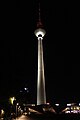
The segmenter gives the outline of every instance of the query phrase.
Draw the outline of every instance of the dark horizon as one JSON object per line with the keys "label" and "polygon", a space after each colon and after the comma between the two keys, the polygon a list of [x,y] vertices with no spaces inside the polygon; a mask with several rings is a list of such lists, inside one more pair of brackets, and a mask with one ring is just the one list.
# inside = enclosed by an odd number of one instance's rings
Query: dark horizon
{"label": "dark horizon", "polygon": [[[46,30],[46,34],[43,41],[44,60],[45,72],[45,79],[46,87],[47,101],[52,102],[68,102],[70,101],[75,102],[79,102],[80,100],[79,90],[80,68],[80,60],[79,56],[80,52],[80,46],[78,41],[79,39],[78,25],[79,23],[78,19],[77,14],[74,13],[75,9],[70,6],[62,7],[57,7],[53,4],[48,1],[47,1],[45,5],[45,1],[41,3],[41,17],[45,30]],[[28,87],[33,101],[37,100],[36,99],[37,74],[37,40],[35,35],[34,34],[34,30],[36,29],[36,25],[38,18],[38,3],[32,1],[32,5],[31,3],[24,3],[27,5],[21,6],[21,2],[17,3],[16,8],[15,16],[14,18],[11,14],[11,19],[10,16],[9,16],[4,26],[4,28],[8,27],[8,30],[4,31],[5,35],[6,36],[3,37],[8,39],[8,41],[4,42],[4,46],[2,43],[0,56],[1,58],[0,66],[1,64],[0,73],[1,77],[0,94],[0,98],[5,98],[11,95],[15,95],[17,93],[24,87]],[[29,6],[30,8],[27,7]]]}

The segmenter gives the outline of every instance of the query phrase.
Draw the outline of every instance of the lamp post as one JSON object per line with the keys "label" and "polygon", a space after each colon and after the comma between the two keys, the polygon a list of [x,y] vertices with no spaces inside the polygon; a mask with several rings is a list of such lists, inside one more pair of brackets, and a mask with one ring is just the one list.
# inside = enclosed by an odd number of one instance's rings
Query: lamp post
{"label": "lamp post", "polygon": [[16,103],[16,117],[18,114],[18,107],[19,103]]}
{"label": "lamp post", "polygon": [[14,111],[15,108],[14,101],[16,101],[16,98],[15,97],[11,97],[9,98],[10,108],[10,114],[12,115]]}

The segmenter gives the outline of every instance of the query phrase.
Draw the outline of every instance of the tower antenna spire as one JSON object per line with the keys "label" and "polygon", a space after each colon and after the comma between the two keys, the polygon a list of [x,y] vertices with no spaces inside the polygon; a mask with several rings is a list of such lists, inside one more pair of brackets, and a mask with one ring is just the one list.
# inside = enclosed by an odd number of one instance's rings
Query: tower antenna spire
{"label": "tower antenna spire", "polygon": [[39,3],[39,22],[41,22],[41,14],[40,5],[40,1]]}
{"label": "tower antenna spire", "polygon": [[38,18],[37,26],[38,28],[42,28],[43,26],[42,22],[41,21],[41,11],[40,6],[40,2],[39,2],[38,15],[39,15]]}

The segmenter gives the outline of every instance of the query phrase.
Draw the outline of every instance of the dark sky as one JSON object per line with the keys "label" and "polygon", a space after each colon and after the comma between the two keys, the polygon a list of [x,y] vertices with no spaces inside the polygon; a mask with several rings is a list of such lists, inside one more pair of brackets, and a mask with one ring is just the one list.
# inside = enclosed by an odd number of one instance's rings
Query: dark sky
{"label": "dark sky", "polygon": [[[75,14],[77,10],[73,7],[69,5],[65,4],[64,6],[60,3],[61,4],[57,4],[48,0],[44,0],[44,2],[41,2],[41,18],[44,25],[45,31],[46,29],[46,34],[43,41],[44,55],[45,76],[46,88],[47,97],[47,101],[58,102],[75,101],[80,101],[80,88],[79,84],[80,78],[80,57],[79,30],[78,32],[79,23],[78,14]],[[16,2],[16,8],[13,13],[12,11],[9,15],[7,12],[4,16],[5,16],[3,20],[2,39],[2,43],[0,49],[0,77],[1,81],[0,88],[0,96],[1,98],[5,96],[11,95],[16,93],[21,89],[26,86],[29,88],[32,95],[34,101],[36,99],[36,95],[37,73],[37,40],[34,34],[34,30],[36,29],[36,25],[38,18],[38,2],[37,0],[33,0],[30,2]]]}

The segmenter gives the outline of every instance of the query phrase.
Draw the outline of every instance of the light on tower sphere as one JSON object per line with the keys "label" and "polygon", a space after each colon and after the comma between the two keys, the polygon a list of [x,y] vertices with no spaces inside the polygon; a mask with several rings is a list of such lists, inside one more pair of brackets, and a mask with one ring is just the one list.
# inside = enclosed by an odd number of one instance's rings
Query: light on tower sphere
{"label": "light on tower sphere", "polygon": [[36,32],[34,32],[37,37],[42,36],[40,37],[45,37],[43,36],[47,33],[46,32],[44,29],[40,28],[39,28],[34,31]]}

